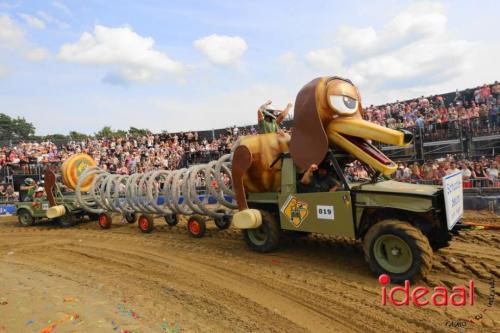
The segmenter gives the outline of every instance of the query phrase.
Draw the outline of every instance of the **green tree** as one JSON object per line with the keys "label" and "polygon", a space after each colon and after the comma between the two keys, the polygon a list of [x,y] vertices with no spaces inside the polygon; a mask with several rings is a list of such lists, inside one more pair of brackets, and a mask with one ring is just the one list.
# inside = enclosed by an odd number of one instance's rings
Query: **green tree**
{"label": "green tree", "polygon": [[12,121],[13,131],[16,136],[17,139],[28,139],[35,135],[35,128],[33,124],[29,122],[27,122],[25,118],[18,117],[17,119],[12,119]]}
{"label": "green tree", "polygon": [[7,140],[12,139],[13,131],[12,123],[12,119],[7,115],[6,114],[0,113],[0,140]]}
{"label": "green tree", "polygon": [[82,141],[88,138],[89,136],[83,133],[80,133],[76,131],[70,131],[69,133],[69,137],[73,140],[78,141]]}
{"label": "green tree", "polygon": [[150,133],[150,131],[146,129],[141,129],[133,127],[130,127],[128,133],[133,136],[142,136],[146,135]]}
{"label": "green tree", "polygon": [[114,134],[110,126],[105,126],[99,131],[95,133],[95,137],[99,139],[105,138],[109,138],[113,137]]}
{"label": "green tree", "polygon": [[17,117],[16,119],[12,118],[6,114],[0,113],[0,140],[9,140],[13,139],[18,140],[22,140],[29,139],[33,137],[35,133],[35,128],[33,124],[29,122],[27,122],[25,118]]}
{"label": "green tree", "polygon": [[67,140],[68,138],[69,137],[63,134],[50,134],[43,137],[45,138],[43,139],[48,140]]}

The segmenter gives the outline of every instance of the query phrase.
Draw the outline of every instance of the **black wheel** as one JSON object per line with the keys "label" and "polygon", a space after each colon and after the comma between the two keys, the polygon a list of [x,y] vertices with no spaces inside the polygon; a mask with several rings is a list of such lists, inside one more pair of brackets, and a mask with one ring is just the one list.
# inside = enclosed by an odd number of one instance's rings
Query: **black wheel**
{"label": "black wheel", "polygon": [[164,218],[166,223],[170,226],[174,226],[178,224],[178,219],[177,214],[171,214],[169,215],[165,215]]}
{"label": "black wheel", "polygon": [[214,219],[214,222],[217,227],[222,230],[229,228],[231,224],[231,216],[227,214],[225,210],[218,210],[215,212],[219,213],[223,213],[224,215],[223,217]]}
{"label": "black wheel", "polygon": [[135,222],[136,220],[136,213],[134,212],[126,212],[128,213],[124,213],[124,217],[127,222],[130,223],[130,224]]}
{"label": "black wheel", "polygon": [[141,215],[138,220],[138,225],[140,230],[144,233],[149,233],[153,231],[154,227],[154,220],[152,216],[150,215]]}
{"label": "black wheel", "polygon": [[72,214],[70,210],[66,207],[66,213],[58,218],[57,220],[60,226],[65,227],[69,227],[73,226],[78,223],[78,221],[77,217],[73,214]]}
{"label": "black wheel", "polygon": [[206,231],[206,224],[204,218],[199,215],[193,215],[189,218],[188,223],[188,230],[192,237],[199,238],[203,237]]}
{"label": "black wheel", "polygon": [[17,212],[18,218],[18,220],[21,226],[25,227],[33,225],[34,221],[34,219],[30,212],[29,211],[25,209],[22,209]]}
{"label": "black wheel", "polygon": [[407,280],[419,280],[425,277],[432,268],[433,251],[426,236],[420,230],[409,223],[401,220],[392,219],[382,221],[372,226],[366,234],[363,240],[363,247],[366,261],[369,263],[370,267],[377,275],[386,274],[391,278],[391,282],[396,283],[401,283]]}
{"label": "black wheel", "polygon": [[109,229],[111,226],[112,222],[112,218],[111,214],[106,212],[107,213],[102,213],[99,215],[98,222],[99,226],[103,229]]}
{"label": "black wheel", "polygon": [[254,251],[263,253],[272,251],[276,249],[279,245],[280,239],[280,226],[276,219],[270,212],[261,210],[262,218],[262,224],[258,228],[252,229],[243,229],[243,236],[247,245],[250,249]]}

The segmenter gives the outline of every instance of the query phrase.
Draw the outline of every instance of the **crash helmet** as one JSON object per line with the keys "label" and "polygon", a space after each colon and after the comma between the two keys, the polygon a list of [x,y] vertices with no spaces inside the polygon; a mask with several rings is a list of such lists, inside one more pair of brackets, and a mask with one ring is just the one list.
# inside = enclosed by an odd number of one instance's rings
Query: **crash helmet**
{"label": "crash helmet", "polygon": [[27,185],[33,185],[35,181],[33,180],[35,179],[29,178],[25,178],[24,180],[24,184]]}

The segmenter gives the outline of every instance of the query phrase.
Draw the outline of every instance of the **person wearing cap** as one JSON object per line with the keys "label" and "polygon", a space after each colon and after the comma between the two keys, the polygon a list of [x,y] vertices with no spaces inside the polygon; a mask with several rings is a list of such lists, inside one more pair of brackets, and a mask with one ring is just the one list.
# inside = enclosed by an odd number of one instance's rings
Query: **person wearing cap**
{"label": "person wearing cap", "polygon": [[259,107],[258,112],[258,130],[259,134],[274,133],[280,133],[279,125],[283,122],[292,106],[289,102],[286,107],[283,111],[278,110],[271,105],[272,101],[268,99],[268,101]]}
{"label": "person wearing cap", "polygon": [[35,193],[38,186],[34,179],[30,178],[26,178],[25,180],[24,178],[24,184],[20,186],[20,192],[24,192],[24,196],[21,201],[33,201],[33,197]]}
{"label": "person wearing cap", "polygon": [[341,187],[340,183],[333,175],[333,168],[330,160],[326,159],[318,165],[316,164],[311,164],[309,168],[303,174],[298,185],[298,191],[301,193],[334,192]]}

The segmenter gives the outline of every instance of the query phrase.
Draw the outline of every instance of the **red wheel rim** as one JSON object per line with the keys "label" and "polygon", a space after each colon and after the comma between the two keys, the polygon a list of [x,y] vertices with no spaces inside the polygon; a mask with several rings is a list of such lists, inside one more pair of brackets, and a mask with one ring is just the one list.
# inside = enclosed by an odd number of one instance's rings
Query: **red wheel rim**
{"label": "red wheel rim", "polygon": [[107,217],[105,215],[101,215],[100,217],[99,215],[99,222],[100,226],[106,226],[107,224]]}
{"label": "red wheel rim", "polygon": [[194,234],[198,234],[200,231],[200,224],[199,222],[195,220],[191,220],[189,223],[189,228],[191,233]]}
{"label": "red wheel rim", "polygon": [[147,230],[148,228],[149,223],[148,222],[147,218],[144,217],[140,219],[139,224],[139,225],[142,230]]}

